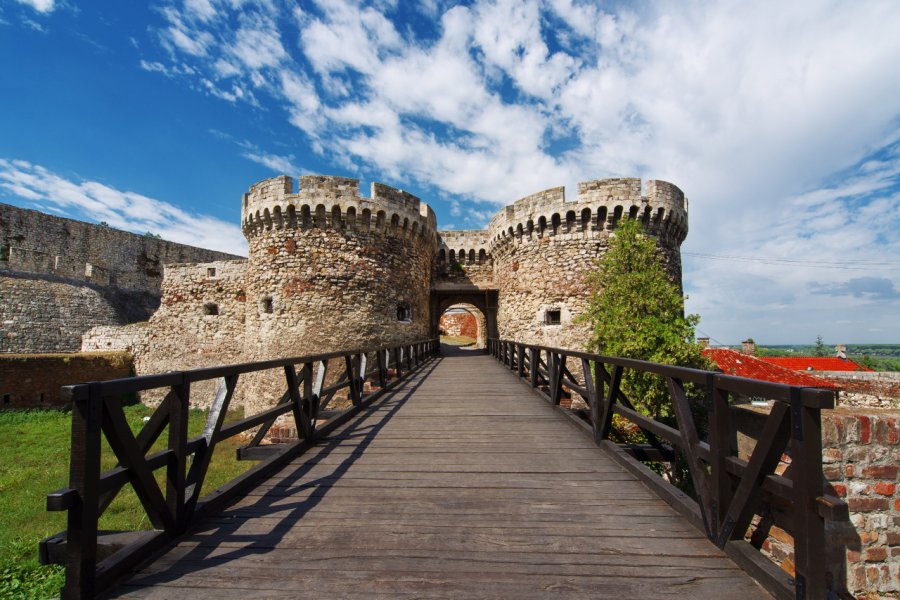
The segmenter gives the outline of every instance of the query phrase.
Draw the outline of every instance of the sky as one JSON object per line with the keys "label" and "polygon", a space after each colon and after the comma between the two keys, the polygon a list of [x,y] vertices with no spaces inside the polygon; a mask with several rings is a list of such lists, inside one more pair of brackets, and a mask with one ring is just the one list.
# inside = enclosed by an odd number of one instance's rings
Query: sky
{"label": "sky", "polygon": [[900,16],[896,0],[612,2],[561,0],[451,2],[234,0],[90,0],[0,0],[0,201],[233,253],[247,253],[239,225],[241,194],[256,181],[277,175],[325,174],[358,177],[365,194],[374,180],[415,193],[435,209],[441,229],[481,229],[501,207],[529,194],[563,184],[573,200],[578,182],[607,177],[637,177],[675,182],[689,198],[689,235],[682,247],[686,309],[701,316],[698,334],[728,345],[752,336],[759,344],[811,344],[820,334],[826,343],[900,343]]}

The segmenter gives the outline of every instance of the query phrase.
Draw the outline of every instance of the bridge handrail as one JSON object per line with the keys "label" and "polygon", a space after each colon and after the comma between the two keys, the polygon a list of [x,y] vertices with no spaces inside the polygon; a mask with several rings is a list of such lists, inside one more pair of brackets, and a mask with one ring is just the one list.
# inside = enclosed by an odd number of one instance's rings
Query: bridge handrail
{"label": "bridge handrail", "polygon": [[[721,373],[499,339],[489,339],[487,351],[558,408],[564,394],[579,394],[590,410],[576,421],[593,437],[594,442],[641,478],[779,598],[824,598],[826,591],[824,519],[848,520],[847,504],[826,492],[822,468],[821,409],[834,408],[834,391],[741,378]],[[731,393],[775,400],[752,454],[745,460],[732,455],[732,422],[728,399]],[[676,428],[640,413],[621,388],[625,369],[657,374],[666,380],[675,418]],[[794,536],[795,573],[792,579],[743,539],[761,505],[770,511],[774,523]],[[648,469],[640,460],[673,461],[677,451],[685,458],[697,497],[696,501]],[[709,422],[708,441],[700,439],[684,383],[690,382],[704,389]],[[641,428],[649,445],[615,444],[611,439],[613,413]],[[775,472],[784,455],[790,456],[790,466],[781,474]],[[570,360],[580,363],[570,370]]]}
{"label": "bridge handrail", "polygon": [[[127,573],[188,530],[197,519],[221,509],[311,447],[315,441],[327,435],[440,351],[439,339],[428,339],[415,342],[103,381],[62,387],[63,400],[72,404],[72,430],[69,487],[47,494],[48,511],[68,511],[67,530],[40,542],[41,562],[62,562],[66,567],[66,579],[61,598],[90,598],[102,593]],[[223,421],[241,375],[273,369],[283,369],[285,390],[276,406],[226,426]],[[237,451],[266,459],[204,497],[199,496],[217,442],[258,427],[250,443]],[[108,534],[97,531],[100,517],[122,488],[130,482],[155,530]],[[122,395],[168,387],[168,393],[137,435],[132,434],[122,407]],[[219,379],[203,435],[188,439],[188,413],[192,383]],[[293,416],[298,440],[262,454],[259,444],[279,416],[289,413]],[[347,389],[352,405],[319,425],[318,416],[341,389]],[[119,462],[115,468],[101,473],[101,443],[104,436]],[[338,381],[325,388],[325,378],[329,360],[344,359]],[[97,550],[100,539],[111,540],[118,551],[101,560]],[[164,450],[147,454],[168,425],[168,444]],[[157,483],[153,471],[166,467],[164,491]],[[367,392],[364,385],[369,379],[378,388]]]}

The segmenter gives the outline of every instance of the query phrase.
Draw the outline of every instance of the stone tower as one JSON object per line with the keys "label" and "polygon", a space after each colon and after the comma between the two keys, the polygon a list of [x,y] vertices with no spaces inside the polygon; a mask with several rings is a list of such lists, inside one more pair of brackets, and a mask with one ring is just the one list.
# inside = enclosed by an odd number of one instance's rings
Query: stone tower
{"label": "stone tower", "polygon": [[498,290],[497,322],[499,337],[530,343],[578,349],[582,349],[589,338],[589,326],[575,324],[574,319],[586,310],[590,296],[587,275],[607,248],[609,239],[623,218],[640,219],[645,231],[656,238],[665,266],[673,281],[681,284],[680,246],[687,234],[687,207],[683,192],[670,183],[650,179],[642,196],[640,178],[623,178],[580,182],[575,201],[566,201],[563,187],[553,188],[520,199],[499,212],[489,224],[490,250],[494,266],[494,282]]}
{"label": "stone tower", "polygon": [[360,197],[358,179],[326,176],[302,176],[295,194],[291,177],[281,176],[254,184],[242,200],[242,228],[250,246],[246,275],[245,347],[254,359],[264,359],[367,346],[420,340],[429,334],[428,306],[431,268],[435,252],[435,216],[431,208],[412,195],[374,182],[370,198]]}

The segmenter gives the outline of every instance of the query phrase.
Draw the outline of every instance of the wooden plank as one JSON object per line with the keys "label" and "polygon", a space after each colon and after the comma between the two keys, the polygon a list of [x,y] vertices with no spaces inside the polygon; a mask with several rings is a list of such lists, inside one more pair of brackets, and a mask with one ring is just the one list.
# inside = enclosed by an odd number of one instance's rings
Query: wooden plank
{"label": "wooden plank", "polygon": [[[558,411],[530,391],[529,382],[515,383],[523,355],[516,346],[500,347],[505,364],[478,353],[449,354],[414,373],[375,402],[221,513],[202,522],[185,540],[117,591],[131,598],[181,596],[227,598],[237,588],[241,599],[258,597],[539,598],[629,597],[764,598],[765,592],[693,526],[588,438],[575,432]],[[559,383],[562,361],[553,361]],[[412,349],[396,363],[415,358]]]}

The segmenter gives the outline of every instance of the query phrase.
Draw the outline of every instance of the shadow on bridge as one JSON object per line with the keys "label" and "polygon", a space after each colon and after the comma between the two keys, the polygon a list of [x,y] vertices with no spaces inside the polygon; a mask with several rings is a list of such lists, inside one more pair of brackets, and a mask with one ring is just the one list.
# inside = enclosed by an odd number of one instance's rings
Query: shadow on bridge
{"label": "shadow on bridge", "polygon": [[[210,518],[194,529],[174,551],[177,556],[176,568],[150,569],[143,571],[149,575],[136,578],[140,586],[160,585],[180,578],[184,574],[177,564],[190,564],[194,573],[209,568],[219,568],[231,561],[239,561],[252,556],[264,555],[276,549],[288,533],[294,530],[309,513],[323,502],[336,482],[345,476],[395,414],[412,398],[430,372],[436,368],[442,358],[438,357],[415,373],[405,385],[383,400],[367,407],[350,423],[334,435],[317,443],[314,450],[305,454],[302,461],[286,469],[264,486],[260,486],[257,490],[269,489],[261,495],[249,495],[235,507],[225,511],[221,516]],[[355,443],[355,449],[333,467],[329,473],[309,477],[313,470],[324,463],[348,442]],[[241,533],[246,518],[254,519],[277,518],[277,523],[267,531],[253,534]],[[456,352],[450,349],[449,355],[467,355],[467,351]],[[305,495],[306,499],[294,501],[293,497]],[[164,557],[160,565],[171,564]]]}

